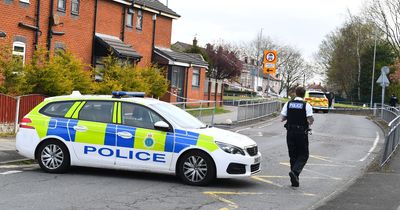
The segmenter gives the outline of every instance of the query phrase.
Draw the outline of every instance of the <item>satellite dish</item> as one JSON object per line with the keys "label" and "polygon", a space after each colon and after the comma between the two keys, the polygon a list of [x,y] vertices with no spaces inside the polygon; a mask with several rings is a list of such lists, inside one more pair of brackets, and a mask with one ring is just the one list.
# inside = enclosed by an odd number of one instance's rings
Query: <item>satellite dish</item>
{"label": "satellite dish", "polygon": [[60,23],[60,18],[58,14],[54,14],[53,17],[53,24],[55,25],[59,25]]}
{"label": "satellite dish", "polygon": [[384,65],[381,69],[382,74],[388,74],[390,71],[389,67],[385,66]]}

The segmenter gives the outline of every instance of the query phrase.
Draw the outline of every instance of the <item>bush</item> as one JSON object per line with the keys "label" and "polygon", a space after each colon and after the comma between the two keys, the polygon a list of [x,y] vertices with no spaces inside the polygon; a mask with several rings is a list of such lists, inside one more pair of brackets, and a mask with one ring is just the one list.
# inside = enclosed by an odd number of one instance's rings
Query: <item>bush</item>
{"label": "bush", "polygon": [[24,69],[23,62],[20,57],[16,57],[12,56],[11,49],[1,46],[0,47],[0,77],[2,81],[0,88],[0,92],[5,94],[14,95],[20,95],[24,94],[29,91],[25,86],[26,83],[24,73],[23,74]]}
{"label": "bush", "polygon": [[37,50],[35,53],[31,63],[25,66],[25,71],[26,81],[31,93],[38,93],[51,96],[70,94],[74,90],[78,90],[84,93],[90,93],[92,88],[91,76],[91,72],[84,69],[84,65],[70,53],[61,51],[56,52],[54,56],[52,56],[48,59],[49,52],[45,50]]}
{"label": "bush", "polygon": [[109,94],[113,91],[120,90],[126,91],[130,91],[145,92],[147,96],[160,97],[166,93],[168,86],[168,82],[166,78],[161,74],[161,70],[155,66],[141,67],[134,67],[126,62],[124,63],[118,59],[111,56],[107,56],[103,61],[104,67],[96,69],[96,72],[102,77],[102,81],[96,84],[95,92],[99,94]]}

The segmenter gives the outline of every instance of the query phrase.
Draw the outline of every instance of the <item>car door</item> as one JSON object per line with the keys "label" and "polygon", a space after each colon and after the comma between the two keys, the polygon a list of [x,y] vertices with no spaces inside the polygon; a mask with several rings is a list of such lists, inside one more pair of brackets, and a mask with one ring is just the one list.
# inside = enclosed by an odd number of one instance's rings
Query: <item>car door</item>
{"label": "car door", "polygon": [[110,101],[89,101],[91,100],[82,102],[71,118],[77,119],[77,123],[69,125],[73,137],[71,139],[75,154],[81,163],[87,163],[97,165],[115,165],[116,127],[116,110],[114,109],[116,102]]}
{"label": "car door", "polygon": [[162,117],[148,107],[134,103],[122,102],[120,114],[121,124],[117,126],[117,154],[121,154],[116,158],[116,165],[129,168],[146,169],[167,170],[170,168],[173,152],[174,135],[172,133],[155,129],[154,124],[159,121],[163,121],[166,122]]}

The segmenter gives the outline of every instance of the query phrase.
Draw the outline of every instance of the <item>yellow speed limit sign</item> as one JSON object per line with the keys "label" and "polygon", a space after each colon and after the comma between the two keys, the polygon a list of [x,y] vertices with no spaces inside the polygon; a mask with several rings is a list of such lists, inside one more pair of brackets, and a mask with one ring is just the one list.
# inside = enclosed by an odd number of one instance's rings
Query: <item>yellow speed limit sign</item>
{"label": "yellow speed limit sign", "polygon": [[277,55],[277,51],[269,50],[264,50],[263,67],[263,73],[266,74],[275,74],[276,72]]}

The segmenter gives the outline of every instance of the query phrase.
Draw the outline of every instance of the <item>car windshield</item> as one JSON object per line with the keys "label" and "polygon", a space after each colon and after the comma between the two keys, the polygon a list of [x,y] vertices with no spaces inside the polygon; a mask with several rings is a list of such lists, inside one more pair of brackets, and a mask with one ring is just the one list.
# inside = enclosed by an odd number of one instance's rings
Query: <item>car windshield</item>
{"label": "car windshield", "polygon": [[309,96],[315,98],[325,98],[325,95],[322,93],[309,93]]}
{"label": "car windshield", "polygon": [[207,126],[204,124],[196,118],[191,115],[178,107],[171,104],[165,103],[156,103],[154,104],[148,105],[151,107],[155,110],[162,114],[170,120],[171,120],[176,124],[181,127],[187,129],[193,129],[204,128]]}

